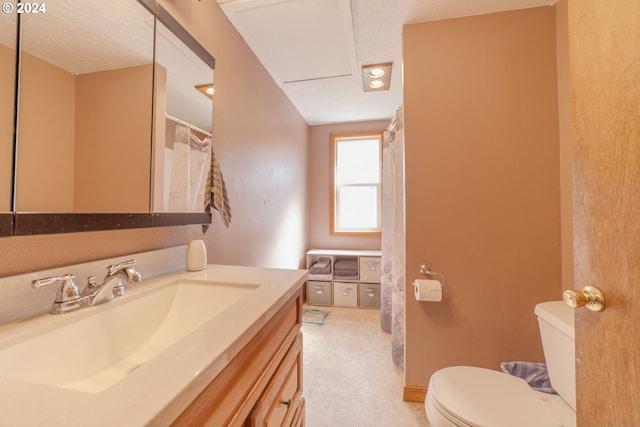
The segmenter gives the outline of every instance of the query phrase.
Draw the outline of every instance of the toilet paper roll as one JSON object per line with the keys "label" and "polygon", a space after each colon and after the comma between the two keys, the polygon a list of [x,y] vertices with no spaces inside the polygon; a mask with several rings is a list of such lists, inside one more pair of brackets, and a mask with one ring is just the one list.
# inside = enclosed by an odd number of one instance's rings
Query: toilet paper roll
{"label": "toilet paper roll", "polygon": [[442,286],[439,280],[425,279],[416,279],[413,283],[415,294],[415,299],[418,301],[427,301],[438,302],[442,301]]}

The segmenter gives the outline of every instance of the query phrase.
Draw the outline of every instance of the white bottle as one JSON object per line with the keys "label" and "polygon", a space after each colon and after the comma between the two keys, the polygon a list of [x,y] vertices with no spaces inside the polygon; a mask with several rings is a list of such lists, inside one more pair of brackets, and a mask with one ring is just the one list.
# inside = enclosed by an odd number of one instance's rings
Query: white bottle
{"label": "white bottle", "polygon": [[188,243],[186,254],[186,267],[187,271],[199,271],[205,269],[207,266],[207,257],[206,248],[205,244],[203,240],[193,240]]}

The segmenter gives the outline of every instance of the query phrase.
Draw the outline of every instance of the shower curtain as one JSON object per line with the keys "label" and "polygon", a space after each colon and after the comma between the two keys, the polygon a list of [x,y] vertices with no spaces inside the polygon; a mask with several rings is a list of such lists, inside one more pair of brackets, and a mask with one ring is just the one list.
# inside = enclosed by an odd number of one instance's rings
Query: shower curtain
{"label": "shower curtain", "polygon": [[180,124],[176,126],[175,137],[173,148],[169,200],[169,212],[204,212],[204,192],[208,170],[211,163],[211,138],[207,136],[201,140],[193,133],[189,127]]}
{"label": "shower curtain", "polygon": [[404,145],[403,122],[403,107],[401,106],[383,136],[382,175],[382,254],[381,315],[381,329],[391,333],[392,349],[392,361],[400,367],[404,369],[405,304],[405,259],[404,198]]}

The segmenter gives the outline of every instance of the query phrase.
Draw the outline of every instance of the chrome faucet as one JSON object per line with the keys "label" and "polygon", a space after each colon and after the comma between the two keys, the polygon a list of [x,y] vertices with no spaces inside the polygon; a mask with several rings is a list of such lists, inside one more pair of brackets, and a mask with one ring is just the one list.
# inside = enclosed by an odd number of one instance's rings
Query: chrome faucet
{"label": "chrome faucet", "polygon": [[133,267],[136,263],[134,259],[111,265],[107,267],[107,274],[100,285],[97,284],[95,276],[88,277],[88,283],[82,294],[82,298],[86,298],[89,306],[97,305],[102,303],[124,295],[125,289],[123,279],[129,284],[140,282],[142,278],[141,274]]}
{"label": "chrome faucet", "polygon": [[53,314],[60,314],[70,312],[86,306],[86,302],[81,298],[80,293],[75,282],[75,275],[71,274],[67,274],[63,276],[57,276],[40,279],[32,281],[32,287],[37,289],[41,287],[50,285],[61,282],[61,286],[58,291],[50,312]]}
{"label": "chrome faucet", "polygon": [[117,297],[123,296],[125,292],[125,279],[127,284],[142,282],[142,275],[133,267],[136,263],[134,259],[115,264],[107,267],[107,273],[101,284],[97,284],[95,276],[90,276],[86,287],[81,294],[75,282],[75,276],[71,274],[40,279],[32,281],[32,285],[35,289],[61,282],[61,286],[56,295],[56,298],[49,313],[56,314],[60,314],[70,312],[85,307],[97,305],[111,300]]}

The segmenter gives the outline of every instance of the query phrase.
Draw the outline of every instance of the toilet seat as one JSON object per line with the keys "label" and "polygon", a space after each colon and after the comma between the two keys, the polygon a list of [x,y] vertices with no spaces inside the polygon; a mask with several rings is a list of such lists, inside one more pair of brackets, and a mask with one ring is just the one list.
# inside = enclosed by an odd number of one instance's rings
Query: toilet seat
{"label": "toilet seat", "polygon": [[453,425],[475,427],[483,426],[500,427],[562,427],[562,424],[524,380],[501,372],[477,367],[455,366],[442,369],[434,373],[430,380],[426,405],[438,411],[440,415]]}

